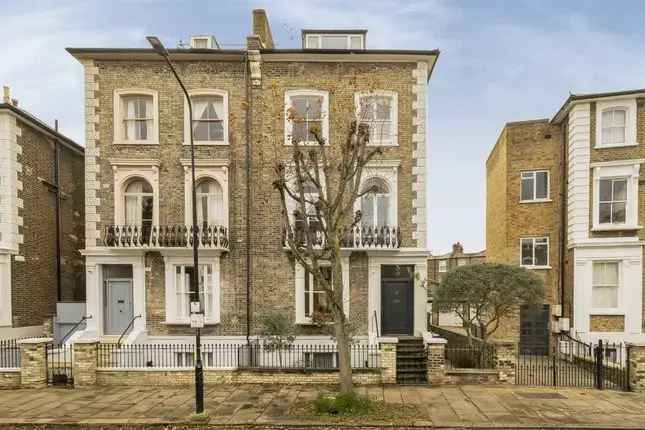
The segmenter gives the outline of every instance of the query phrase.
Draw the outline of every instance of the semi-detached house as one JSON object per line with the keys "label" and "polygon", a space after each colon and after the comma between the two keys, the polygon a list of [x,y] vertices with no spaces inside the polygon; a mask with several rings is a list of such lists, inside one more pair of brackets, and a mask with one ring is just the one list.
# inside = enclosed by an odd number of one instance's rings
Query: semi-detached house
{"label": "semi-detached house", "polygon": [[638,342],[645,340],[644,326],[643,249],[645,234],[644,192],[641,167],[645,160],[645,89],[605,93],[571,95],[552,119],[507,123],[487,161],[487,256],[489,260],[521,265],[541,275],[547,287],[546,301],[540,310],[521,309],[517,320],[505,326],[504,337],[518,337],[526,346],[548,343],[549,332],[564,332],[583,341]]}
{"label": "semi-detached house", "polygon": [[[190,46],[170,50],[170,55],[188,89],[194,108],[192,123],[195,135],[201,293],[205,308],[204,341],[242,341],[259,334],[261,316],[274,311],[287,315],[299,329],[299,339],[326,342],[330,339],[312,320],[313,313],[325,310],[324,301],[311,276],[295,263],[284,243],[279,195],[272,187],[276,162],[290,158],[290,146],[306,135],[292,128],[284,113],[292,107],[310,124],[319,125],[331,146],[340,145],[354,116],[341,113],[367,106],[373,110],[372,122],[380,128],[369,144],[382,146],[382,154],[371,162],[364,177],[366,185],[378,190],[355,204],[365,213],[356,239],[344,247],[343,281],[347,291],[345,309],[357,329],[356,336],[366,340],[382,334],[419,336],[426,331],[426,288],[422,281],[427,274],[426,151],[427,85],[439,51],[367,50],[366,30],[304,30],[302,49],[275,49],[265,11],[253,12],[253,31],[244,50],[220,49],[214,36],[193,36]],[[125,343],[172,342],[194,334],[189,325],[190,276],[192,268],[190,172],[187,100],[164,61],[150,49],[71,48],[67,50],[83,65],[85,80],[86,132],[86,248],[82,251],[86,259],[87,313],[94,316],[76,337],[114,339],[126,332]],[[387,240],[363,232],[387,231]]]}

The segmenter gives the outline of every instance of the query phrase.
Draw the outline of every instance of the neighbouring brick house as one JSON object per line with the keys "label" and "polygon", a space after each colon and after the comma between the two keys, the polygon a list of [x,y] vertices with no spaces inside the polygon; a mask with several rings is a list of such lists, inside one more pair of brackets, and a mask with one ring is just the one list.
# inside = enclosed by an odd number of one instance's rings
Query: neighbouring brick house
{"label": "neighbouring brick house", "polygon": [[[374,210],[363,222],[398,233],[398,239],[387,244],[362,241],[344,249],[343,278],[347,293],[346,310],[355,324],[358,337],[375,338],[377,333],[419,335],[426,331],[426,289],[414,282],[414,274],[427,274],[426,174],[426,118],[427,84],[439,51],[366,50],[366,30],[303,31],[303,49],[276,49],[264,10],[253,12],[253,34],[247,38],[246,50],[220,50],[214,37],[191,37],[191,47],[170,50],[170,55],[188,89],[195,108],[194,118],[199,222],[202,227],[199,274],[205,286],[206,327],[202,331],[206,340],[241,341],[260,332],[260,317],[271,312],[284,313],[298,326],[301,339],[328,341],[329,337],[311,322],[312,309],[318,301],[316,287],[285,247],[282,234],[279,196],[272,186],[276,162],[289,158],[292,133],[284,115],[286,108],[300,109],[313,122],[319,123],[332,148],[343,140],[357,106],[380,103],[379,120],[387,130],[371,143],[383,146],[383,153],[371,163],[364,178],[382,191],[359,204]],[[125,342],[158,342],[178,340],[195,332],[189,326],[188,281],[192,268],[192,250],[186,240],[191,223],[190,174],[187,103],[169,68],[151,49],[73,48],[67,49],[84,67],[86,93],[86,281],[88,314],[95,316],[78,336],[107,338],[119,336],[133,323]]]}
{"label": "neighbouring brick house", "polygon": [[569,331],[571,335],[587,341],[643,341],[643,248],[645,209],[645,194],[640,177],[640,166],[645,160],[645,89],[608,93],[571,95],[553,118],[506,124],[487,162],[487,260],[522,265],[536,272],[544,279],[547,293],[545,306],[538,311],[520,310],[517,320],[505,325],[504,336],[518,338],[527,344],[548,342],[549,331]]}
{"label": "neighbouring brick house", "polygon": [[3,101],[0,105],[0,338],[42,334],[45,323],[50,331],[57,301],[82,301],[85,293],[83,260],[79,250],[84,248],[84,184],[82,180],[84,163],[84,149],[23,109],[11,96],[9,87],[4,87]]}
{"label": "neighbouring brick house", "polygon": [[[429,288],[440,283],[445,276],[447,272],[456,267],[473,264],[480,264],[486,261],[486,251],[470,252],[464,252],[463,245],[458,241],[452,245],[452,251],[444,254],[430,256],[428,260],[428,276],[427,280]],[[452,312],[438,312],[436,309],[432,311],[432,297],[429,295],[428,300],[429,306],[428,311],[433,325],[452,326],[460,326],[464,323]]]}

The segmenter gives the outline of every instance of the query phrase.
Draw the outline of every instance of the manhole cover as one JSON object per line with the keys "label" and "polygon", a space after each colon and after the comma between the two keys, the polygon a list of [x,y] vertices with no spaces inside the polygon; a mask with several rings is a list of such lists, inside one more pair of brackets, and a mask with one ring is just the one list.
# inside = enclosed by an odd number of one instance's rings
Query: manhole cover
{"label": "manhole cover", "polygon": [[563,395],[559,393],[553,392],[526,392],[524,393],[519,393],[522,397],[532,399],[566,399],[566,396]]}

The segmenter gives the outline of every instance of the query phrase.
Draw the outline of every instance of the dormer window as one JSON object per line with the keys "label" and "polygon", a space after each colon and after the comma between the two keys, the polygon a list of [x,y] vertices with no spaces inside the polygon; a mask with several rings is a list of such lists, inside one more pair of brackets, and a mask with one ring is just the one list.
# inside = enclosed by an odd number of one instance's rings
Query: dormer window
{"label": "dormer window", "polygon": [[192,36],[191,38],[190,47],[193,49],[219,49],[219,46],[214,36]]}
{"label": "dormer window", "polygon": [[312,30],[303,30],[303,49],[328,49],[351,50],[361,50],[365,49],[365,41],[366,31],[362,30],[343,31],[329,30],[322,30],[318,31]]}

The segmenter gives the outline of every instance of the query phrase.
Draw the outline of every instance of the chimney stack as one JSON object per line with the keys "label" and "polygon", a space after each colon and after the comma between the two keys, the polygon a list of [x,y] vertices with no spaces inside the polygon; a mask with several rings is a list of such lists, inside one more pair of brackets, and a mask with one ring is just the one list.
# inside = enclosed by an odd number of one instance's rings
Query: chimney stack
{"label": "chimney stack", "polygon": [[260,38],[261,47],[265,49],[274,49],[274,44],[271,31],[266,12],[264,9],[254,9],[252,13],[253,15],[253,22],[252,35]]}
{"label": "chimney stack", "polygon": [[12,104],[11,93],[11,89],[10,87],[5,85],[4,87],[3,85],[3,103],[10,104]]}
{"label": "chimney stack", "polygon": [[463,247],[461,243],[460,242],[456,242],[452,247],[452,251],[453,255],[456,255],[463,254]]}

